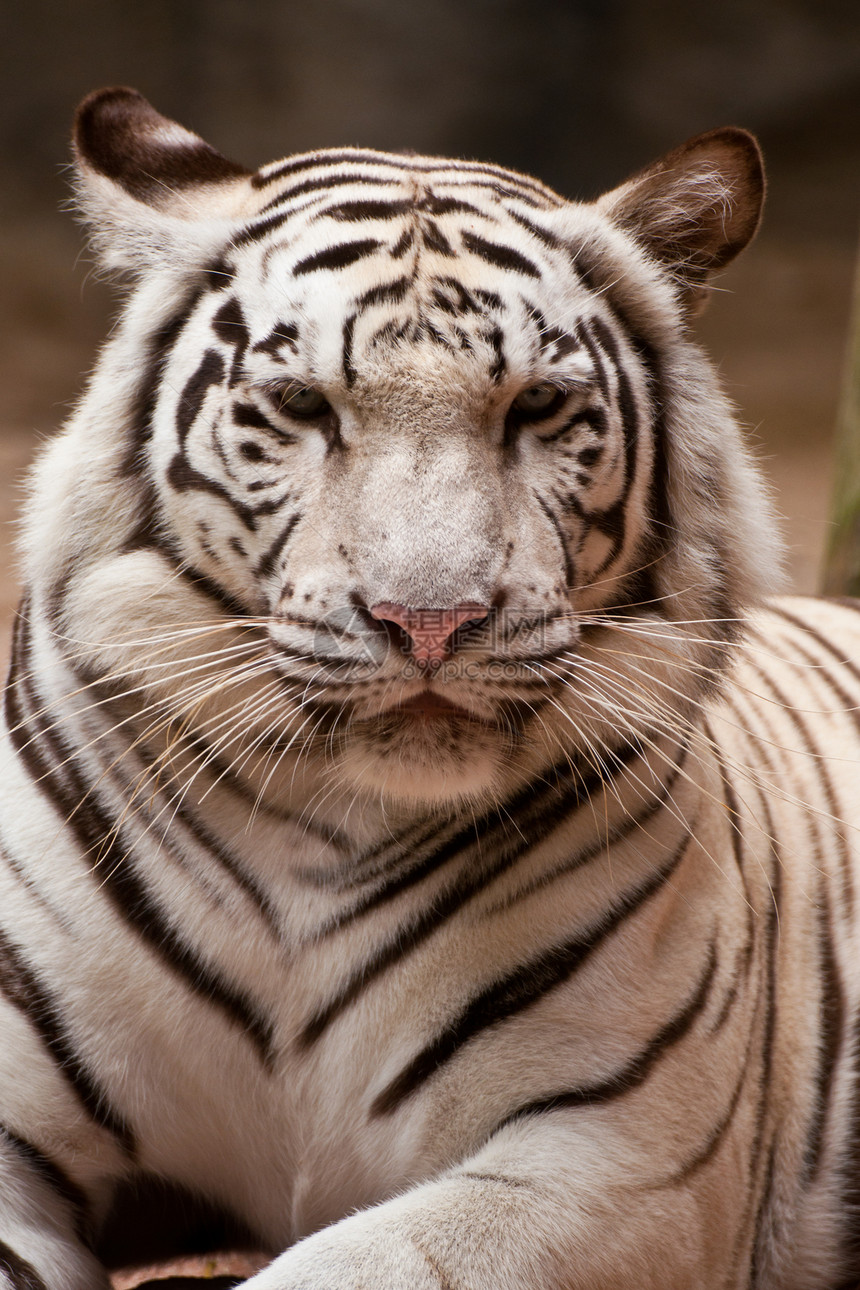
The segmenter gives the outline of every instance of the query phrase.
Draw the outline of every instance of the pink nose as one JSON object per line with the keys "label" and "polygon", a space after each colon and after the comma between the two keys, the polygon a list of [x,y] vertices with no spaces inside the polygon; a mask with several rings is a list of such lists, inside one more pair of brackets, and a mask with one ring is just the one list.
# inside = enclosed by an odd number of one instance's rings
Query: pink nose
{"label": "pink nose", "polygon": [[451,652],[451,636],[468,621],[482,621],[490,614],[489,607],[476,603],[466,603],[447,608],[413,608],[390,602],[382,602],[370,608],[371,616],[378,620],[392,623],[403,630],[410,639],[410,652],[415,661],[425,667],[437,667]]}

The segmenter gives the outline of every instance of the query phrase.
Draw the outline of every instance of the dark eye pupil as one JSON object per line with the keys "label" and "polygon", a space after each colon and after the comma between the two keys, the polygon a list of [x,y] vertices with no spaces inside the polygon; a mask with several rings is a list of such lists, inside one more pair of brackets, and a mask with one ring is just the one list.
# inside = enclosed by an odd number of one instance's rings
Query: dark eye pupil
{"label": "dark eye pupil", "polygon": [[538,413],[547,411],[557,402],[560,392],[558,388],[548,384],[539,384],[521,391],[514,401],[514,405],[517,410],[524,413]]}
{"label": "dark eye pupil", "polygon": [[280,402],[281,410],[289,414],[301,416],[309,416],[320,415],[328,410],[328,403],[324,396],[318,391],[310,387],[289,390],[285,393]]}

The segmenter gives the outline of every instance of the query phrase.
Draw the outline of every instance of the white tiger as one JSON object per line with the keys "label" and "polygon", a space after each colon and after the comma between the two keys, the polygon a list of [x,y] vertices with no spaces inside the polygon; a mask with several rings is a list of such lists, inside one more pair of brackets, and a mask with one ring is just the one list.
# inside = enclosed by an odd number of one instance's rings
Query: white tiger
{"label": "white tiger", "polygon": [[494,166],[349,149],[307,154],[247,174],[124,88],[87,98],[75,125],[80,201],[106,266],[130,273],[134,287],[77,412],[37,465],[22,544],[25,585],[6,697],[0,830],[0,1282],[14,1290],[89,1290],[105,1284],[112,1205],[136,1181],[159,1178],[232,1219],[275,1259],[248,1283],[255,1290],[523,1290],[671,1287],[830,1290],[860,1276],[856,777],[860,618],[854,605],[762,600],[775,588],[778,553],[768,498],[709,364],[687,331],[712,275],[750,241],[759,219],[764,182],[756,142],[735,128],[699,136],[591,205],[566,202],[537,181]]}

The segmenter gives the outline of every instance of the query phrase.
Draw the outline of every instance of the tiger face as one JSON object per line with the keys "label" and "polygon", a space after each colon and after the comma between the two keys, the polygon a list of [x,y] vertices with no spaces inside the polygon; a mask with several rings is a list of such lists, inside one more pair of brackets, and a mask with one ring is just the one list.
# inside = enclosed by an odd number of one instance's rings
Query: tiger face
{"label": "tiger face", "polygon": [[[83,105],[76,134],[84,204],[111,261],[138,274],[124,326],[144,332],[151,363],[117,402],[122,446],[98,483],[105,491],[133,474],[147,501],[129,507],[110,564],[110,596],[92,558],[86,592],[66,600],[75,631],[119,652],[129,613],[145,632],[146,613],[118,594],[122,558],[150,559],[159,615],[188,614],[188,590],[255,637],[254,671],[241,674],[248,700],[233,705],[232,732],[290,766],[297,755],[324,768],[350,791],[429,803],[496,796],[562,755],[588,758],[620,728],[659,735],[658,707],[682,711],[712,680],[720,642],[761,577],[739,548],[766,504],[733,463],[743,452],[706,364],[686,336],[686,315],[708,274],[738,251],[756,228],[761,182],[755,145],[740,131],[719,131],[694,142],[595,205],[568,203],[534,180],[495,167],[353,150],[307,154],[247,175],[127,91],[103,91]],[[690,493],[713,504],[694,519]],[[180,579],[172,599],[162,592],[167,577]],[[128,649],[119,666],[136,670]]]}

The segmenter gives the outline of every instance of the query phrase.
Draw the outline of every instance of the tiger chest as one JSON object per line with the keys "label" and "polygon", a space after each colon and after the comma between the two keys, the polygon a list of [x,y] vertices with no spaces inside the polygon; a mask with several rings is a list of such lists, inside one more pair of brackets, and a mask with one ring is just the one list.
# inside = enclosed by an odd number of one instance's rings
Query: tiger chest
{"label": "tiger chest", "polygon": [[[715,1008],[721,989],[706,945],[712,926],[707,894],[680,873],[670,900],[685,916],[676,923],[665,899],[643,905],[613,941],[600,942],[608,880],[606,872],[574,871],[547,896],[539,885],[523,899],[523,889],[582,845],[573,823],[484,890],[467,864],[455,876],[441,869],[410,890],[405,884],[388,902],[323,890],[309,894],[307,879],[286,882],[277,903],[278,935],[247,909],[223,910],[198,929],[213,982],[230,983],[231,992],[190,995],[174,963],[154,964],[148,951],[133,970],[124,969],[123,1023],[102,1036],[104,1065],[118,1074],[117,1099],[130,1106],[141,1137],[141,1164],[214,1196],[275,1241],[294,1239],[360,1205],[373,1203],[472,1155],[517,1109],[578,1084],[599,1086],[604,1072],[619,1067],[679,1005],[678,979]],[[661,1092],[584,1112],[587,1125],[604,1118],[613,1132],[661,1135],[672,1117],[670,1060]],[[655,866],[619,847],[612,879],[636,890]],[[687,1114],[687,1132],[695,1135],[697,1115]]]}

